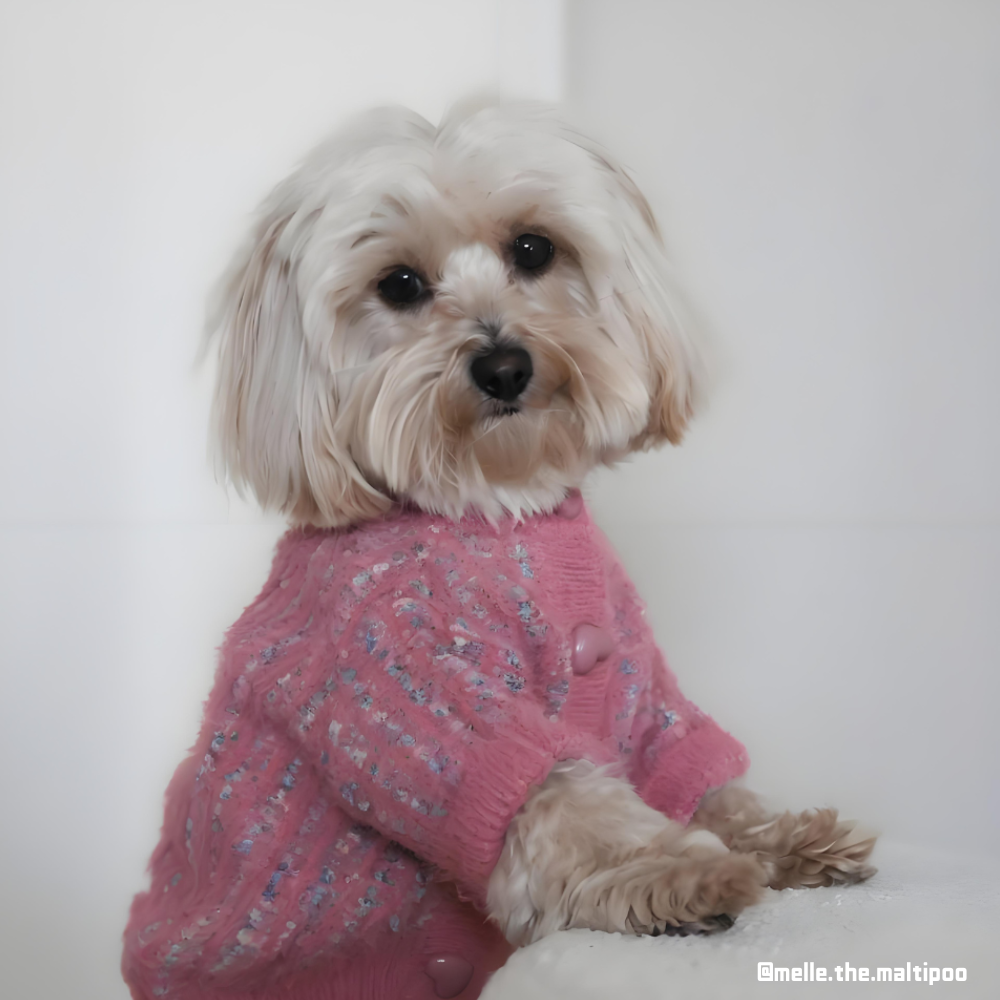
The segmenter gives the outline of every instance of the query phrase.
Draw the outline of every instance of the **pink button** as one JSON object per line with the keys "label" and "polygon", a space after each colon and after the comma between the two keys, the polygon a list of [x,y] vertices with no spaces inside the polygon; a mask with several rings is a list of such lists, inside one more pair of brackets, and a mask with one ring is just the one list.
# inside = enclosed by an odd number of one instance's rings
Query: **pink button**
{"label": "pink button", "polygon": [[614,651],[615,643],[609,630],[588,624],[581,624],[575,630],[573,636],[572,655],[571,659],[573,672],[578,675],[584,675],[590,672],[598,662],[604,662]]}
{"label": "pink button", "polygon": [[583,499],[579,490],[571,490],[556,512],[559,516],[568,519],[575,519],[580,515],[583,509]]}
{"label": "pink button", "polygon": [[425,971],[433,982],[436,996],[445,1000],[458,996],[466,987],[472,979],[474,967],[471,963],[457,955],[441,955],[433,958],[428,962]]}

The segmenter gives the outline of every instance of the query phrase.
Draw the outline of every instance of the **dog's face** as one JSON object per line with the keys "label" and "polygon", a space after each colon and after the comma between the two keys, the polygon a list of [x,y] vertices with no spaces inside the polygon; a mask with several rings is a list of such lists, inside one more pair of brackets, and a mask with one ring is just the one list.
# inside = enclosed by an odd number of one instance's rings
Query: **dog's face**
{"label": "dog's face", "polygon": [[221,336],[216,416],[224,460],[235,483],[249,485],[264,505],[289,511],[296,521],[331,527],[378,516],[401,497],[454,517],[474,508],[489,517],[550,509],[596,465],[662,440],[678,441],[690,411],[692,364],[690,349],[670,310],[662,249],[650,209],[630,179],[593,143],[565,127],[543,107],[486,107],[453,115],[437,128],[405,110],[376,112],[318,148],[263,206],[255,233],[222,285],[211,329]]}

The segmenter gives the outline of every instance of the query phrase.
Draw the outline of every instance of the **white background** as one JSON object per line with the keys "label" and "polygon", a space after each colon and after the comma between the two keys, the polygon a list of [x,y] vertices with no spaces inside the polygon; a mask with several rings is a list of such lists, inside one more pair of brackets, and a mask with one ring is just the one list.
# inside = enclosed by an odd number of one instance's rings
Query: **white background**
{"label": "white background", "polygon": [[157,832],[163,787],[194,734],[221,633],[262,584],[279,525],[216,487],[205,460],[208,384],[194,366],[205,294],[257,200],[324,131],[354,109],[394,100],[435,118],[452,99],[482,88],[566,100],[631,167],[657,210],[682,284],[710,342],[716,376],[709,405],[681,450],[648,455],[595,480],[589,495],[648,601],[657,633],[688,693],[749,744],[757,786],[795,806],[833,802],[909,841],[1000,854],[1000,748],[994,716],[1000,693],[1000,417],[997,271],[1000,267],[1000,5],[970,0],[578,2],[317,2],[67,2],[0,7],[0,470],[0,575],[3,649],[0,714],[6,817],[0,828],[6,881],[0,928],[4,997],[91,1000],[126,997],[117,976],[118,938]]}

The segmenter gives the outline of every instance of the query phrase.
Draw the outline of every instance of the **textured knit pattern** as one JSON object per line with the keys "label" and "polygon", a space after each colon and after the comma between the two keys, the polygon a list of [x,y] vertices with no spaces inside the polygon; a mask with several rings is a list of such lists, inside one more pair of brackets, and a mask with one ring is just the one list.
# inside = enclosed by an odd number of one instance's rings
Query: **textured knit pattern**
{"label": "textured knit pattern", "polygon": [[[347,531],[292,531],[281,541],[267,586],[227,635],[200,740],[169,786],[163,835],[151,863],[152,889],[136,898],[126,936],[124,972],[135,998],[286,997],[291,1000],[432,998],[434,985],[423,971],[429,958],[442,952],[463,955],[477,967],[463,998],[476,996],[488,971],[504,960],[504,943],[478,912],[510,820],[557,760],[576,757],[617,766],[650,805],[686,823],[704,792],[742,773],[748,764],[743,747],[681,695],[644,621],[644,608],[606,541],[578,502],[559,513],[489,526],[474,520],[455,522],[413,509]],[[583,677],[572,672],[573,631],[582,623],[600,627],[612,635],[615,652]]]}

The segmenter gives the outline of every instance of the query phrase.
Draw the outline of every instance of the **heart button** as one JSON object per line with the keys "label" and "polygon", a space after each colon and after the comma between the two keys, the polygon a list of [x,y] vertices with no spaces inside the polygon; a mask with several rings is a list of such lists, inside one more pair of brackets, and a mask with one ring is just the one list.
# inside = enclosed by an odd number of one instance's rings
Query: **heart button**
{"label": "heart button", "polygon": [[457,955],[442,955],[431,958],[424,969],[433,982],[436,996],[445,1000],[458,996],[466,987],[472,979],[474,967],[471,963]]}
{"label": "heart button", "polygon": [[599,662],[603,662],[614,652],[615,646],[610,630],[589,624],[581,624],[574,630],[571,661],[574,674],[584,675],[590,672]]}

